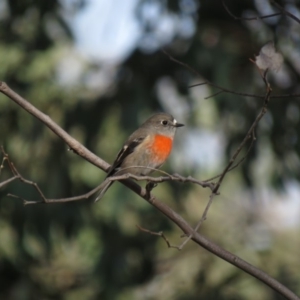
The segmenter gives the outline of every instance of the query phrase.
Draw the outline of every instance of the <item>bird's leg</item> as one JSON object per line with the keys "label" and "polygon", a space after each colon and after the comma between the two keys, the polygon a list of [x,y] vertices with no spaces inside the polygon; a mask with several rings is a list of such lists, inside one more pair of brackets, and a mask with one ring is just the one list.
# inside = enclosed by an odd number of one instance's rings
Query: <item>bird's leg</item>
{"label": "bird's leg", "polygon": [[150,195],[152,190],[157,186],[157,185],[158,184],[150,181],[146,184],[145,190],[146,189],[147,194],[147,198],[150,199]]}

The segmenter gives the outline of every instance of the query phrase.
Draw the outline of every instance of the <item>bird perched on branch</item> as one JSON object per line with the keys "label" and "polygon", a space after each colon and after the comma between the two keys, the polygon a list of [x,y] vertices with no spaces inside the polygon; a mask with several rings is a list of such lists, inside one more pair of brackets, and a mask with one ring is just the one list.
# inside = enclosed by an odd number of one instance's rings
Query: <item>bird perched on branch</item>
{"label": "bird perched on branch", "polygon": [[109,169],[106,179],[102,184],[99,189],[99,193],[95,201],[97,201],[101,199],[109,187],[112,185],[113,181],[108,181],[107,178],[112,176],[123,175],[129,173],[138,176],[144,176],[148,175],[161,166],[166,160],[170,154],[172,149],[173,141],[177,128],[185,125],[178,123],[172,115],[165,113],[157,113],[148,119],[135,131],[131,134],[119,152],[114,162]]}

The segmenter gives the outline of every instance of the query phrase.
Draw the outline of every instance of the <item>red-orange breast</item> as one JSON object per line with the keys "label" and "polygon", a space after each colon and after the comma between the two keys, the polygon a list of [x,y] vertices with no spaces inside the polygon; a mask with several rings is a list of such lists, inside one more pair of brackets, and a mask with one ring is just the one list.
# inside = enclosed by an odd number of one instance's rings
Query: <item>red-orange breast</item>
{"label": "red-orange breast", "polygon": [[152,145],[152,151],[153,155],[159,164],[164,162],[168,157],[172,149],[173,139],[169,137],[161,135],[156,135],[154,139],[154,141]]}

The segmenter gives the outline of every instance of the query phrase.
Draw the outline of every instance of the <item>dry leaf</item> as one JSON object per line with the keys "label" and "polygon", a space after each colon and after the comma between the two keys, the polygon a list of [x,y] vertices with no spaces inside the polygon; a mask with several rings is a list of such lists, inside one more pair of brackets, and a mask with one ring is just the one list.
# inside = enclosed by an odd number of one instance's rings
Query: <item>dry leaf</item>
{"label": "dry leaf", "polygon": [[264,71],[268,69],[277,72],[280,68],[283,62],[283,56],[279,53],[277,53],[274,44],[274,42],[269,42],[261,48],[259,55],[257,56],[255,61],[258,68]]}

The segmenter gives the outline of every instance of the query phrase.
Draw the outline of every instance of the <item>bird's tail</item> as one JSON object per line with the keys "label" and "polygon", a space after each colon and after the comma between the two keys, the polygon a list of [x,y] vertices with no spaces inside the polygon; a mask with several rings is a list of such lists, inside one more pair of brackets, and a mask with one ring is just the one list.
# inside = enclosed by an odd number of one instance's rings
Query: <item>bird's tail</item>
{"label": "bird's tail", "polygon": [[113,183],[113,181],[105,180],[101,185],[97,194],[96,195],[95,201],[93,202],[96,202],[100,200],[104,195],[107,190]]}

